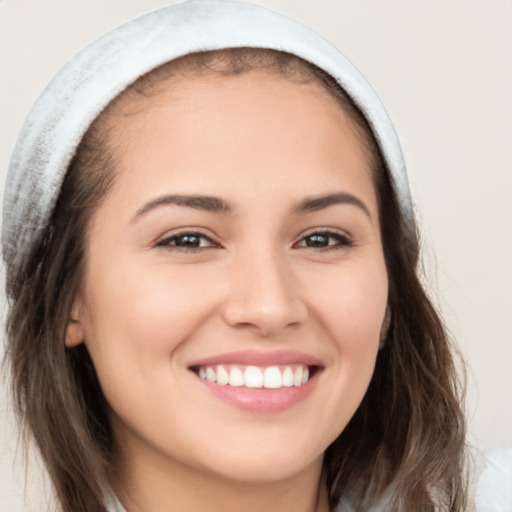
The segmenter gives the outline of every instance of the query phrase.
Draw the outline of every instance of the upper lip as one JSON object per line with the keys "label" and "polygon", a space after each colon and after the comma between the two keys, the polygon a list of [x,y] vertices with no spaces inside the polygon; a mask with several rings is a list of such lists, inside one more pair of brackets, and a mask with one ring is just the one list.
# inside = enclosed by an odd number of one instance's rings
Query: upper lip
{"label": "upper lip", "polygon": [[301,352],[289,350],[266,351],[248,350],[220,354],[193,361],[186,366],[191,367],[212,366],[224,364],[261,366],[262,367],[292,364],[303,364],[307,366],[322,366],[321,361],[315,357]]}

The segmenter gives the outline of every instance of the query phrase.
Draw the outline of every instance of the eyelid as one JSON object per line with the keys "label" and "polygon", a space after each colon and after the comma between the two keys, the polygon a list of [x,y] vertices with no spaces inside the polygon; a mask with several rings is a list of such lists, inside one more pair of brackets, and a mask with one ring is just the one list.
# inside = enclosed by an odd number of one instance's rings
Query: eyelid
{"label": "eyelid", "polygon": [[[321,251],[340,249],[346,249],[354,246],[355,242],[353,236],[346,231],[330,227],[315,227],[301,234],[299,239],[292,245],[295,247],[310,249]],[[299,246],[299,244],[309,237],[314,235],[322,235],[334,238],[337,238],[339,243],[325,246],[323,247],[317,247]]]}
{"label": "eyelid", "polygon": [[[177,250],[190,251],[215,248],[220,247],[220,244],[212,234],[207,234],[199,228],[191,227],[184,228],[179,228],[174,231],[168,231],[157,239],[153,244],[154,247],[161,248],[174,248]],[[168,243],[171,241],[187,235],[194,236],[199,238],[206,239],[211,243],[207,246],[190,247],[175,245]]]}

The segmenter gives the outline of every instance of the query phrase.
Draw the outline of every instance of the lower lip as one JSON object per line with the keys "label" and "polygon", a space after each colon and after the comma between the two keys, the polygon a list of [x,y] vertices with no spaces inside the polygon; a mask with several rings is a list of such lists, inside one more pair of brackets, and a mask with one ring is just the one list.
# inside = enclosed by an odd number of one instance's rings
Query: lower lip
{"label": "lower lip", "polygon": [[239,387],[226,385],[222,386],[197,377],[201,384],[210,392],[222,400],[233,406],[243,410],[258,412],[280,412],[291,408],[299,403],[307,397],[308,397],[315,387],[319,371],[309,379],[307,383],[297,387],[284,387],[279,389],[253,388]]}

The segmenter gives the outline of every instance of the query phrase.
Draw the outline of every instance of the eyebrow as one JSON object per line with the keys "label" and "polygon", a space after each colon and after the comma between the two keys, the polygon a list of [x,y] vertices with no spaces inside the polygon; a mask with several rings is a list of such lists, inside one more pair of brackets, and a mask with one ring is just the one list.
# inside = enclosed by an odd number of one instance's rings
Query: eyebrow
{"label": "eyebrow", "polygon": [[173,205],[182,206],[205,211],[217,213],[231,213],[233,210],[232,206],[224,200],[217,197],[198,195],[164,195],[153,200],[147,203],[138,210],[132,220],[132,222],[154,209],[164,205]]}
{"label": "eyebrow", "polygon": [[[159,197],[145,204],[137,211],[132,220],[133,222],[150,211],[164,205],[176,205],[216,213],[231,213],[235,210],[232,205],[223,199],[214,196],[196,195],[179,195],[173,194]],[[348,204],[360,208],[371,220],[371,216],[368,208],[362,201],[352,194],[340,192],[305,198],[292,208],[292,214],[304,214],[319,211],[338,204]]]}
{"label": "eyebrow", "polygon": [[298,203],[293,209],[292,212],[296,214],[303,214],[318,211],[334,205],[343,204],[347,204],[355,206],[359,208],[371,219],[371,215],[369,209],[362,201],[352,194],[340,192],[342,193],[335,193],[317,196],[306,198]]}

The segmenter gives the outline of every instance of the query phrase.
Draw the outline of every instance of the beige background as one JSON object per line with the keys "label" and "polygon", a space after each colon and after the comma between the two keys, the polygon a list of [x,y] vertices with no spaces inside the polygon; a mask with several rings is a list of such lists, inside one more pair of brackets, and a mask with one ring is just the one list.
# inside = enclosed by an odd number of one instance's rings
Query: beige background
{"label": "beige background", "polygon": [[[341,49],[359,67],[380,94],[396,124],[403,145],[423,236],[428,286],[441,307],[449,327],[464,352],[469,365],[468,415],[472,441],[481,448],[512,445],[512,196],[512,1],[506,0],[263,0],[258,3],[278,10],[312,26]],[[158,0],[0,0],[0,171],[3,180],[10,153],[26,113],[45,84],[74,53],[101,34],[128,19],[173,2]],[[15,429],[2,382],[0,386],[0,512],[44,511],[41,474],[33,468],[27,476],[27,499],[22,499],[24,474],[15,458],[16,442]]]}

